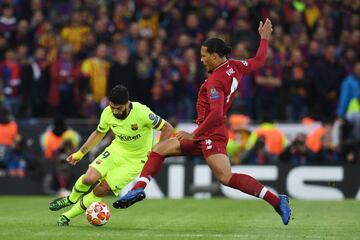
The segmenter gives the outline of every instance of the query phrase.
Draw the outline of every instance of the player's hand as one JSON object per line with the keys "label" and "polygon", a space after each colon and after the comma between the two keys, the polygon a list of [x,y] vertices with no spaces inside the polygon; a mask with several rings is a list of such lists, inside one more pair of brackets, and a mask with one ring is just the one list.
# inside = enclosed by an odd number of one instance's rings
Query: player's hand
{"label": "player's hand", "polygon": [[263,39],[269,40],[270,37],[273,30],[272,28],[272,24],[270,20],[267,18],[264,23],[261,21],[260,21],[258,30],[262,40]]}
{"label": "player's hand", "polygon": [[84,154],[84,152],[83,154],[80,150],[70,155],[66,160],[70,165],[74,165],[76,164],[83,158]]}
{"label": "player's hand", "polygon": [[176,135],[176,137],[179,141],[184,140],[194,140],[194,136],[195,138],[194,134],[189,133],[184,131],[179,131]]}

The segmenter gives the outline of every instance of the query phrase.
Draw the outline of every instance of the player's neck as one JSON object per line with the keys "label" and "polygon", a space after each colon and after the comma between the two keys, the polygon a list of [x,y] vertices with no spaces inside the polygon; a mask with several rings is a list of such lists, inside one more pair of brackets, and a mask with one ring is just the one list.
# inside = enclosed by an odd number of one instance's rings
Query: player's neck
{"label": "player's neck", "polygon": [[216,70],[226,63],[228,60],[228,59],[224,57],[225,58],[220,58],[217,62],[216,60],[215,67],[210,71],[212,72],[216,71]]}

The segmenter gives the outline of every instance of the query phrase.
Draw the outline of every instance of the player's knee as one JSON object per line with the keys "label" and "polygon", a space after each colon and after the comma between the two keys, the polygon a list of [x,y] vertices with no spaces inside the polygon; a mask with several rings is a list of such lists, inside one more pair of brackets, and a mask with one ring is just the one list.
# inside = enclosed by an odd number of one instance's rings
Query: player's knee
{"label": "player's knee", "polygon": [[110,189],[109,185],[105,182],[102,182],[96,186],[93,191],[95,196],[100,197],[104,197],[110,190]]}
{"label": "player's knee", "polygon": [[232,176],[228,174],[223,172],[219,172],[221,173],[216,173],[215,175],[217,179],[220,183],[224,185],[228,185],[228,183],[231,177]]}
{"label": "player's knee", "polygon": [[90,175],[85,175],[82,180],[82,183],[86,185],[92,185],[97,182],[98,178],[97,180],[94,176]]}

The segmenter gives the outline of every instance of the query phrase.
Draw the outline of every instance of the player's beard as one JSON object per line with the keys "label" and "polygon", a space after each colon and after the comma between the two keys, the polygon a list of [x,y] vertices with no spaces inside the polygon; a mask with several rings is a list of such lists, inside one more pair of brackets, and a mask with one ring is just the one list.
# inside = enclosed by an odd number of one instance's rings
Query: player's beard
{"label": "player's beard", "polygon": [[125,112],[124,110],[122,114],[113,114],[115,118],[122,120],[124,120],[127,116],[127,112],[125,109]]}

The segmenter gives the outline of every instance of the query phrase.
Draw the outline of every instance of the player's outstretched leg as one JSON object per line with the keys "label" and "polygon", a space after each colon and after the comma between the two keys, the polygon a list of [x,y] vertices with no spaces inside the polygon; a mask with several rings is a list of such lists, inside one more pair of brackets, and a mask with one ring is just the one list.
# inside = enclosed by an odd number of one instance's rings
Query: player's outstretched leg
{"label": "player's outstretched leg", "polygon": [[151,178],[155,176],[160,170],[163,164],[165,157],[153,151],[149,153],[147,162],[145,164],[139,178],[137,182],[131,190],[125,195],[121,197],[113,203],[113,208],[127,208],[131,206],[135,203],[145,199],[146,196],[144,190],[148,183],[150,182]]}
{"label": "player's outstretched leg", "polygon": [[58,220],[57,222],[57,226],[68,226],[70,221],[66,216],[62,215],[61,215]]}
{"label": "player's outstretched leg", "polygon": [[275,207],[275,210],[278,212],[282,219],[284,225],[288,225],[288,224],[290,220],[291,213],[291,209],[289,205],[289,201],[288,196],[284,195],[279,195],[280,201],[278,205],[278,206]]}
{"label": "player's outstretched leg", "polygon": [[71,205],[76,203],[80,197],[90,189],[91,185],[84,184],[83,181],[84,175],[83,175],[79,177],[74,186],[70,195],[66,197],[56,199],[49,204],[49,209],[52,211],[57,211],[63,208]]}
{"label": "player's outstretched leg", "polygon": [[50,210],[53,211],[57,211],[63,208],[71,205],[74,204],[74,203],[70,201],[68,196],[66,197],[64,197],[53,200],[55,201],[50,202],[49,207]]}
{"label": "player's outstretched leg", "polygon": [[134,204],[135,203],[145,199],[146,195],[143,188],[137,188],[137,189],[129,191],[128,193],[113,203],[113,207],[116,208],[127,208]]}
{"label": "player's outstretched leg", "polygon": [[72,219],[79,215],[83,214],[86,210],[88,206],[95,202],[101,201],[106,192],[101,192],[102,189],[98,189],[102,186],[97,185],[94,189],[94,190],[89,193],[85,195],[70,209],[66,212],[61,215],[58,220],[57,223],[58,226],[68,226],[71,219]]}

